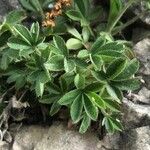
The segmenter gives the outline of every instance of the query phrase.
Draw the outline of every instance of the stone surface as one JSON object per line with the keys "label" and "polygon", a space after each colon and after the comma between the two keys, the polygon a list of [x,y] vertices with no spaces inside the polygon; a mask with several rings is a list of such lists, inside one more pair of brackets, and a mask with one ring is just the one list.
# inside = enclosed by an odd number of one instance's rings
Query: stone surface
{"label": "stone surface", "polygon": [[3,141],[0,141],[0,150],[9,150],[9,144]]}
{"label": "stone surface", "polygon": [[144,104],[149,104],[150,106],[150,90],[145,87],[141,87],[143,88],[138,92],[137,97],[135,95],[134,101],[136,101],[140,102]]}
{"label": "stone surface", "polygon": [[[140,0],[142,1],[139,1],[133,4],[131,8],[130,6],[130,9],[135,15],[140,16],[142,12],[143,13],[144,11],[144,13],[140,18],[142,21],[149,25],[150,25],[150,13],[147,8],[147,5],[145,0]],[[127,1],[130,1],[128,0],[123,0],[126,5]]]}
{"label": "stone surface", "polygon": [[146,126],[144,127],[143,127],[127,131],[122,134],[122,138],[120,138],[120,150],[150,150],[150,126]]}
{"label": "stone surface", "polygon": [[131,129],[139,127],[145,126],[150,124],[150,105],[144,105],[136,104],[130,101],[131,100],[124,99],[123,102],[123,122],[125,129]]}
{"label": "stone surface", "polygon": [[57,150],[92,150],[90,149],[97,150],[98,150],[102,147],[97,143],[99,142],[98,138],[94,133],[88,132],[86,134],[82,135],[78,133],[78,131],[71,130],[67,130],[66,126],[58,122],[56,123],[50,127],[32,126],[27,127],[27,126],[22,127],[18,133],[16,135],[14,141],[13,148],[12,150]]}
{"label": "stone surface", "polygon": [[0,0],[0,23],[2,21],[4,16],[10,12],[10,11],[14,9],[18,9],[20,6],[18,2],[18,0]]}
{"label": "stone surface", "polygon": [[140,73],[141,73],[145,75],[150,75],[150,39],[148,38],[146,39],[145,39],[139,42],[134,46],[134,50],[137,55],[137,56],[141,62],[142,64],[142,68],[141,66]]}

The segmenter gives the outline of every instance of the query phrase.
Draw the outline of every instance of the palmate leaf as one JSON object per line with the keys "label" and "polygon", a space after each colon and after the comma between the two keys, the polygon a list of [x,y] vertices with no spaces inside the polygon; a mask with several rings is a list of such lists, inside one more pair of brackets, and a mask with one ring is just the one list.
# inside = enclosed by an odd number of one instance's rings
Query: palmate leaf
{"label": "palmate leaf", "polygon": [[88,99],[90,98],[84,94],[83,97],[84,95],[83,100],[84,108],[86,113],[92,120],[96,121],[98,116],[98,109],[95,104],[94,104],[92,100]]}
{"label": "palmate leaf", "polygon": [[70,112],[72,121],[74,122],[72,123],[76,123],[80,120],[83,108],[82,94],[81,94],[77,96],[74,100],[71,106]]}

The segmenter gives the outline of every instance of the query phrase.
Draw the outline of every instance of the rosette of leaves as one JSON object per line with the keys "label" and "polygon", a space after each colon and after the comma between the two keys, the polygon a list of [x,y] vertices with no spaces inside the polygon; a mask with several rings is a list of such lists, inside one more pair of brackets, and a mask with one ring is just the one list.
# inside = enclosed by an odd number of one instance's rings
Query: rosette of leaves
{"label": "rosette of leaves", "polygon": [[[67,29],[67,33],[65,32],[61,35],[56,34],[55,32],[47,38],[42,27],[40,27],[39,23],[34,23],[27,27],[21,24],[23,18],[21,14],[17,13],[18,19],[10,22],[7,20],[1,27],[2,36],[6,42],[1,42],[0,59],[1,77],[6,76],[7,80],[7,84],[15,85],[16,89],[19,90],[26,88],[33,92],[40,103],[45,104],[50,106],[50,115],[55,115],[61,108],[61,106],[65,106],[70,112],[70,116],[74,124],[80,124],[80,133],[85,133],[90,126],[91,121],[98,121],[98,115],[103,116],[103,123],[108,131],[113,132],[117,130],[121,131],[123,128],[118,118],[118,114],[120,114],[120,106],[122,102],[123,92],[125,91],[136,90],[139,86],[139,80],[134,76],[139,68],[139,64],[136,58],[130,58],[126,50],[127,46],[121,41],[117,41],[107,34],[98,34],[97,38],[90,28],[91,18],[88,11],[89,9],[88,1],[83,1],[75,0],[75,10],[72,9],[66,12],[68,19],[70,18],[78,25],[77,28],[70,27],[66,22]],[[9,32],[10,36],[6,36],[5,31]]]}

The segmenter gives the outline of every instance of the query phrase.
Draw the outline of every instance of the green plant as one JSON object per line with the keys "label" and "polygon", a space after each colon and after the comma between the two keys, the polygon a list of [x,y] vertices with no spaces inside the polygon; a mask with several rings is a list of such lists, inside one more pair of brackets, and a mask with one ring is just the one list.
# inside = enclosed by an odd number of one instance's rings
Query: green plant
{"label": "green plant", "polygon": [[[111,9],[108,21],[108,32],[101,32],[100,34],[96,34],[93,30],[92,22],[100,15],[98,10],[102,7],[90,8],[91,0],[74,0],[73,5],[64,11],[63,15],[56,18],[56,25],[54,28],[48,27],[41,27],[38,22],[31,24],[31,27],[27,27],[20,22],[25,19],[24,12],[22,13],[15,11],[7,15],[6,19],[0,28],[1,29],[0,40],[6,39],[6,43],[1,42],[0,57],[1,77],[7,77],[7,84],[15,85],[17,90],[23,90],[26,88],[35,93],[40,103],[50,105],[50,115],[54,115],[64,106],[70,110],[70,116],[74,124],[75,123],[81,123],[79,131],[82,133],[86,132],[92,121],[97,121],[99,114],[101,114],[103,121],[102,123],[108,131],[113,132],[117,130],[122,131],[123,127],[118,118],[118,113],[120,113],[120,106],[122,102],[123,95],[123,91],[136,90],[139,86],[139,80],[133,75],[138,71],[139,65],[137,59],[133,57],[132,51],[129,51],[126,41],[116,40],[111,36],[111,32],[118,21],[116,9],[116,5],[111,1]],[[31,11],[37,11],[44,15],[44,11],[40,4],[47,3],[47,1],[23,1],[19,0],[25,8]],[[59,23],[57,24],[58,20],[63,20],[65,23],[65,29],[62,33],[61,27],[58,31]],[[119,10],[125,11],[125,9],[119,1]],[[11,17],[16,18],[16,20],[11,20]],[[9,37],[5,34],[9,32]]]}

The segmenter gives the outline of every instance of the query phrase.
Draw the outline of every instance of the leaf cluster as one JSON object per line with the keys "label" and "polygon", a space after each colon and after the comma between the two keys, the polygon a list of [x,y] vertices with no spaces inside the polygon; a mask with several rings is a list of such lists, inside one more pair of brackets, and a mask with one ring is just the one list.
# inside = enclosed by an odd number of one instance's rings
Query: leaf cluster
{"label": "leaf cluster", "polygon": [[[65,11],[63,16],[61,16],[58,20],[64,22],[65,28],[63,32],[59,22],[54,29],[41,27],[40,22],[34,22],[29,26],[25,26],[22,22],[27,17],[25,11],[21,10],[14,11],[8,14],[6,18],[0,27],[0,67],[1,74],[7,78],[6,84],[11,84],[15,85],[16,89],[22,89],[27,88],[34,93],[41,104],[45,104],[50,106],[50,115],[53,116],[64,106],[70,111],[70,116],[74,124],[79,123],[80,125],[79,133],[85,133],[89,127],[92,121],[97,121],[100,113],[103,117],[103,124],[109,132],[113,132],[117,130],[120,131],[123,129],[122,125],[118,119],[117,115],[120,111],[124,91],[136,90],[139,86],[139,80],[134,76],[138,70],[139,66],[138,60],[129,55],[128,48],[124,41],[115,40],[111,35],[106,32],[102,32],[99,34],[94,33],[91,27],[92,22],[98,17],[101,9],[100,7],[92,8],[90,0],[74,0],[74,5]],[[28,10],[36,12],[43,12],[43,6],[52,1],[40,1],[36,0],[32,1],[24,0],[20,0],[21,4]],[[110,19],[116,17],[116,4],[111,1],[112,8],[108,23],[109,26],[112,20]],[[121,9],[121,4],[117,8],[117,9]]]}

